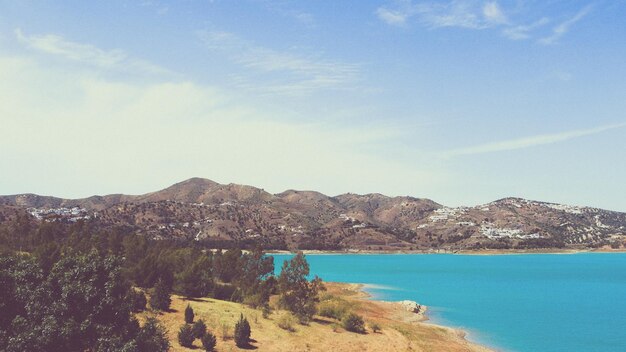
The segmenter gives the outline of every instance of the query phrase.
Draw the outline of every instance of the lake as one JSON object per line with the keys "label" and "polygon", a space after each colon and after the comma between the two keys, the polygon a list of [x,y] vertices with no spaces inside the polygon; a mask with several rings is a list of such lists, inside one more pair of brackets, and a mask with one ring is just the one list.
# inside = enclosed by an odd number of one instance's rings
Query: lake
{"label": "lake", "polygon": [[[367,284],[366,289],[375,299],[396,301],[407,299],[429,306],[429,316],[434,323],[465,329],[469,340],[505,351],[626,351],[626,253],[586,253],[581,254],[489,255],[399,254],[376,254],[360,255],[340,254],[306,255],[312,274],[320,276],[323,280]],[[274,255],[277,270],[289,255]]]}

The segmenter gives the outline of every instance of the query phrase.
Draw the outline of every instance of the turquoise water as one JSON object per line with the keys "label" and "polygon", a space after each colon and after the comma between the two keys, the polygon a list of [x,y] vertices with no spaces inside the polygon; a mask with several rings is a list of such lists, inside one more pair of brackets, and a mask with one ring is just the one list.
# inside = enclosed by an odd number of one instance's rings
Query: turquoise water
{"label": "turquoise water", "polygon": [[[325,281],[347,282],[368,284],[367,289],[377,300],[413,300],[429,306],[431,319],[436,323],[466,329],[470,340],[504,351],[626,351],[626,254],[610,254],[592,253],[567,255],[504,255],[488,256],[452,255],[307,255],[312,274],[320,276]],[[288,255],[275,255],[277,269]]]}

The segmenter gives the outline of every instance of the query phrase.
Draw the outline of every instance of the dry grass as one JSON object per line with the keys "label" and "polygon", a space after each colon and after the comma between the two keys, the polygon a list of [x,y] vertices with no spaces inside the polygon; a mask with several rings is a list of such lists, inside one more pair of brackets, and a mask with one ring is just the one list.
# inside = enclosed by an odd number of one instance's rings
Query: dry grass
{"label": "dry grass", "polygon": [[[196,319],[203,319],[210,331],[214,333],[218,339],[216,350],[221,352],[232,351],[239,351],[231,337],[223,335],[232,335],[232,330],[241,313],[248,318],[252,329],[253,348],[259,351],[285,352],[308,351],[446,351],[486,351],[485,348],[467,343],[457,331],[415,321],[414,314],[403,311],[397,304],[367,300],[365,295],[354,286],[339,284],[327,284],[328,292],[350,302],[354,308],[354,312],[364,317],[368,326],[375,321],[381,328],[381,332],[375,333],[368,329],[366,334],[351,333],[337,327],[335,319],[317,317],[307,326],[296,324],[294,331],[287,331],[278,326],[279,317],[284,315],[284,311],[275,311],[266,319],[262,317],[262,312],[240,304],[206,298],[189,301],[177,296],[172,296],[172,312],[158,314],[157,317],[166,328],[172,345],[171,351],[188,351],[193,350],[179,346],[176,335],[180,327],[184,322],[184,309],[189,302],[194,310]],[[194,344],[195,351],[201,351],[201,342],[197,339]],[[142,317],[155,313],[142,313]]]}

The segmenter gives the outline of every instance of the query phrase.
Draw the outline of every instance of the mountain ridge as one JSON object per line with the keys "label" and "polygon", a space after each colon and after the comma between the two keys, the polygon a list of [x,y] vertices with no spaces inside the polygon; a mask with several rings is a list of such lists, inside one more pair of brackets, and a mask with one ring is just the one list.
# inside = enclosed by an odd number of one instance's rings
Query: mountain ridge
{"label": "mountain ridge", "polygon": [[315,191],[288,190],[274,194],[253,186],[234,184],[222,184],[206,179],[195,177],[172,185],[161,190],[140,195],[115,194],[77,199],[69,199],[31,194],[0,196],[0,206],[26,209],[37,221],[74,221],[91,219],[102,226],[125,226],[138,233],[157,239],[183,239],[212,242],[233,242],[256,243],[268,247],[310,249],[368,249],[375,250],[412,249],[443,249],[456,250],[490,248],[530,248],[622,246],[626,239],[626,213],[581,206],[574,206],[509,197],[476,206],[448,207],[429,199],[406,196],[392,197],[376,193],[362,195],[350,193],[331,196]]}

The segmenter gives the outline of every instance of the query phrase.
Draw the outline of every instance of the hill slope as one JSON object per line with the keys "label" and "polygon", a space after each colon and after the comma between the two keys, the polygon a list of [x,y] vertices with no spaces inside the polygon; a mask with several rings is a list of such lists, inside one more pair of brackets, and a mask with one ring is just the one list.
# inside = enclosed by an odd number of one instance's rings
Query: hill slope
{"label": "hill slope", "polygon": [[273,249],[363,249],[367,250],[432,249],[461,250],[487,248],[588,248],[611,244],[619,247],[626,239],[626,214],[594,208],[561,205],[515,198],[507,198],[474,207],[445,207],[431,200],[409,197],[389,197],[379,194],[347,194],[331,197],[318,192],[289,190],[278,194],[271,194],[261,189],[250,186],[231,184],[225,185],[201,178],[192,178],[159,191],[141,195],[116,195],[97,196],[81,199],[66,199],[26,194],[0,197],[0,221],[11,218],[6,214],[26,209],[36,221],[70,221],[89,220],[102,227],[121,226],[153,238],[175,238],[220,243],[237,242],[251,245],[257,243]]}

